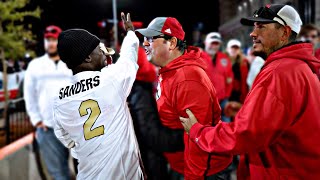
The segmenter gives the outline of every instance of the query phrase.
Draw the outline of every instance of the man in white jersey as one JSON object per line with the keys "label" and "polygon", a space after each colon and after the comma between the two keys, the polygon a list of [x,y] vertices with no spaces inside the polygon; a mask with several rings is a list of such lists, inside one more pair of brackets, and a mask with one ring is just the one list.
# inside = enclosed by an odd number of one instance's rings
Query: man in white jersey
{"label": "man in white jersey", "polygon": [[99,38],[85,30],[81,29],[72,29],[64,31],[60,34],[58,44],[58,51],[61,58],[73,72],[73,77],[71,81],[63,85],[57,95],[54,105],[55,133],[58,138],[63,144],[71,149],[71,153],[74,158],[79,159],[77,180],[86,179],[99,179],[104,180],[108,179],[112,180],[119,179],[137,180],[144,179],[140,159],[139,149],[133,127],[131,116],[126,101],[136,76],[138,68],[137,61],[137,54],[139,42],[134,30],[129,14],[125,17],[124,13],[120,14],[127,34],[122,44],[119,58],[115,64],[107,65],[107,61],[111,59],[114,52],[111,48],[107,48],[101,43]]}

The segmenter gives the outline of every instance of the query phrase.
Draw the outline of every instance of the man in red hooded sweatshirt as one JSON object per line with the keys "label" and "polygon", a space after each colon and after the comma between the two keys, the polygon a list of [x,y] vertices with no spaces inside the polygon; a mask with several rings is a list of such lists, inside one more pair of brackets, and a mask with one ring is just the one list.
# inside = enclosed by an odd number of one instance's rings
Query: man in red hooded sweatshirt
{"label": "man in red hooded sweatshirt", "polygon": [[181,122],[190,136],[190,139],[206,152],[225,154],[241,154],[238,170],[238,180],[250,179],[255,180],[263,180],[286,179],[290,180],[303,179],[320,179],[320,173],[319,169],[320,163],[320,115],[319,111],[320,99],[320,83],[317,76],[320,71],[320,60],[313,56],[313,48],[311,43],[300,43],[295,41],[296,37],[300,30],[302,23],[299,15],[295,9],[288,5],[275,4],[262,7],[254,13],[252,17],[240,19],[243,25],[255,26],[250,34],[253,40],[253,53],[266,59],[263,67],[255,79],[252,87],[233,123],[219,123],[214,127],[206,126],[196,122],[191,112],[187,110],[190,118],[181,118]]}
{"label": "man in red hooded sweatshirt", "polygon": [[[205,71],[206,67],[204,60],[200,58],[201,52],[199,48],[190,46],[188,48],[184,40],[185,34],[181,25],[175,18],[169,17],[157,17],[149,24],[147,28],[141,29],[137,29],[136,32],[144,36],[144,45],[148,60],[155,65],[160,67],[159,74],[159,78],[160,88],[157,93],[157,104],[161,122],[165,126],[174,130],[183,129],[178,116],[186,116],[185,108],[192,109],[199,118],[200,124],[211,126],[217,124],[221,116],[221,111],[216,93],[212,84],[208,76]],[[232,155],[219,155],[221,156],[212,155],[201,150],[194,142],[190,141],[189,137],[185,134],[183,139],[185,147],[184,151],[176,152],[167,152],[164,154],[169,163],[171,170],[184,176],[185,179],[203,179],[208,176],[212,176],[226,168],[230,164],[232,159]]]}
{"label": "man in red hooded sweatshirt", "polygon": [[207,34],[204,43],[205,47],[203,52],[202,52],[201,56],[205,61],[207,65],[206,71],[211,81],[215,88],[217,95],[222,111],[222,121],[226,122],[230,122],[231,118],[224,115],[223,111],[224,107],[229,100],[233,87],[234,76],[232,68],[232,63],[230,59],[227,54],[223,53],[220,49],[222,44],[221,34],[217,32],[212,32]]}

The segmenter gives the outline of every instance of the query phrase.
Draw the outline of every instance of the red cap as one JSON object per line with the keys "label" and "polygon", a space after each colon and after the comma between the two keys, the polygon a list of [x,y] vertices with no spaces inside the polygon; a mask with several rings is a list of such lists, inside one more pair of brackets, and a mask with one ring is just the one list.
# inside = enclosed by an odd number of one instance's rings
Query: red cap
{"label": "red cap", "polygon": [[44,38],[54,38],[58,39],[59,34],[62,32],[61,28],[57,26],[53,25],[49,25],[51,26],[46,27],[44,35]]}
{"label": "red cap", "polygon": [[146,37],[150,37],[157,36],[163,34],[170,35],[168,36],[173,36],[183,41],[185,37],[185,33],[181,25],[176,18],[170,17],[157,17],[151,21],[147,28],[141,29],[137,29],[136,32],[138,32],[144,36]]}

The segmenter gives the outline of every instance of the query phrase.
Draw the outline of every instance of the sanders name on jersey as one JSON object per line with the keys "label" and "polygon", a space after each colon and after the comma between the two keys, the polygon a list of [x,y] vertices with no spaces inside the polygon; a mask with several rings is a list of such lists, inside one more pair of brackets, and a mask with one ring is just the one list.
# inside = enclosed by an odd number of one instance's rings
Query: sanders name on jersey
{"label": "sanders name on jersey", "polygon": [[63,98],[71,96],[79,93],[82,92],[92,89],[93,87],[97,87],[100,83],[100,76],[96,76],[93,78],[83,79],[76,83],[70,86],[67,86],[60,89],[59,94],[59,99],[63,99]]}

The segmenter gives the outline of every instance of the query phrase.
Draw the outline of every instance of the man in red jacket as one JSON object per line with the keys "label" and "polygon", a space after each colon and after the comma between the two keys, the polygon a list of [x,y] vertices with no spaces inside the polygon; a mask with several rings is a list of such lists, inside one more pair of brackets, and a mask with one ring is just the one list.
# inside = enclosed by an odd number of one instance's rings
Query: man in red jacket
{"label": "man in red jacket", "polygon": [[[217,124],[220,118],[221,111],[217,97],[213,86],[205,71],[205,63],[201,56],[200,48],[194,47],[187,47],[184,40],[185,34],[181,25],[175,18],[169,17],[157,17],[144,29],[137,29],[136,32],[144,36],[144,45],[148,60],[152,63],[161,68],[159,71],[159,79],[161,90],[158,91],[158,97],[157,104],[161,122],[163,125],[172,129],[183,129],[178,116],[186,116],[185,109],[188,108],[192,109],[199,118],[199,122],[204,125],[211,126]],[[190,141],[189,137],[185,134],[183,139],[185,147],[184,152],[166,152],[165,155],[169,163],[170,167],[173,171],[184,175],[185,179],[204,179],[205,177],[214,175],[227,167],[231,163],[232,155],[222,155],[218,156],[210,154],[201,150],[194,142]]]}
{"label": "man in red jacket", "polygon": [[314,50],[314,54],[316,58],[320,59],[320,48],[317,48],[317,46],[319,42],[319,35],[320,31],[319,31],[318,27],[312,24],[306,24],[301,27],[301,31],[299,32],[298,37],[301,41],[307,41],[312,43],[313,45]]}
{"label": "man in red jacket", "polygon": [[265,64],[254,81],[253,86],[240,110],[232,123],[218,123],[215,127],[211,127],[197,123],[192,113],[187,109],[190,118],[179,118],[193,141],[204,151],[223,154],[241,154],[238,170],[238,179],[254,179],[258,180],[281,179],[320,179],[320,132],[320,115],[319,111],[320,99],[320,83],[317,75],[320,71],[320,61],[313,56],[312,44],[294,42],[300,30],[302,22],[296,10],[288,5],[275,5],[262,6],[252,17],[240,19],[242,24],[254,26],[253,30],[250,35],[253,39],[253,50],[255,54],[266,58]]}
{"label": "man in red jacket", "polygon": [[[231,61],[228,56],[228,55],[220,51],[220,48],[222,41],[220,33],[216,32],[212,32],[206,35],[204,45],[205,43],[205,51],[203,51],[201,55],[207,65],[206,71],[216,91],[217,97],[223,112],[224,107],[226,103],[227,103],[232,91],[232,84],[234,76],[232,69],[232,65]],[[228,117],[226,117],[222,112],[222,121],[226,122],[230,122],[232,120]]]}

